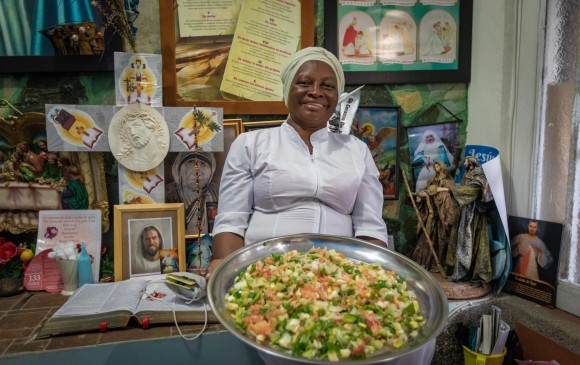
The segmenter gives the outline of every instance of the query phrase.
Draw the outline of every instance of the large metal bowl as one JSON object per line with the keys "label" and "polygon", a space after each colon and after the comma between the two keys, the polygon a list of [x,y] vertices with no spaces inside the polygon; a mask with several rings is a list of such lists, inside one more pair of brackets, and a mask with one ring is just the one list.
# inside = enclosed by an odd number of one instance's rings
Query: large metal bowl
{"label": "large metal bowl", "polygon": [[402,255],[358,239],[314,234],[302,234],[275,238],[243,247],[224,259],[213,273],[208,285],[208,295],[210,304],[214,313],[222,324],[237,337],[259,351],[263,357],[272,359],[279,363],[326,364],[331,362],[318,360],[310,360],[283,353],[253,341],[238,328],[226,308],[225,294],[233,285],[235,277],[250,265],[261,259],[268,257],[273,253],[283,254],[293,249],[303,253],[313,247],[333,249],[356,261],[379,264],[384,268],[396,272],[408,283],[409,289],[415,292],[422,314],[426,319],[426,323],[418,339],[411,344],[398,350],[380,353],[363,360],[343,361],[339,364],[373,364],[396,363],[398,359],[418,349],[436,337],[444,327],[448,316],[448,305],[446,297],[442,289],[435,279],[419,265]]}

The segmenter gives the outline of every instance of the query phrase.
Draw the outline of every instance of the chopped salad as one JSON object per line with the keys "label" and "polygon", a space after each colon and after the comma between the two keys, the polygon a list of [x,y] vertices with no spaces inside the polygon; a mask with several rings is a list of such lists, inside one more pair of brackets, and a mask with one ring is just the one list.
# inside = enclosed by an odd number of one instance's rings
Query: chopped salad
{"label": "chopped salad", "polygon": [[307,252],[301,253],[295,250],[282,254],[276,253],[251,265],[236,277],[233,286],[226,294],[226,306],[237,325],[249,337],[276,350],[304,358],[333,361],[361,359],[380,351],[398,348],[417,337],[426,320],[420,313],[418,302],[412,291],[407,290],[407,283],[395,273],[375,264],[358,263],[347,259],[345,255],[334,250],[313,248]]}

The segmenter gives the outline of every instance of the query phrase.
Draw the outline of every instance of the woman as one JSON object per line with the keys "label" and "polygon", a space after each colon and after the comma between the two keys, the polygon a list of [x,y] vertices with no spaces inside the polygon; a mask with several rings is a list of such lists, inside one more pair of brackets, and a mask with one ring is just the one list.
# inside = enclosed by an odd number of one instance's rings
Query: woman
{"label": "woman", "polygon": [[292,56],[282,71],[284,99],[291,114],[281,127],[260,130],[240,135],[231,146],[224,169],[220,186],[220,201],[214,228],[213,260],[209,269],[210,274],[224,257],[242,246],[277,236],[302,233],[319,233],[362,238],[379,245],[385,245],[387,238],[386,226],[382,218],[382,187],[378,180],[378,172],[366,145],[353,136],[328,133],[327,122],[336,107],[339,95],[344,90],[344,76],[338,60],[326,50],[314,47],[301,50]]}
{"label": "woman", "polygon": [[[299,51],[289,58],[281,73],[284,99],[290,113],[286,121],[278,128],[265,129],[242,134],[233,142],[226,161],[220,186],[220,199],[214,228],[213,259],[208,269],[208,275],[214,270],[222,259],[245,244],[251,244],[270,238],[289,234],[316,233],[356,237],[384,247],[387,240],[387,230],[382,218],[383,190],[378,178],[379,173],[366,144],[354,136],[329,133],[327,124],[344,89],[344,74],[336,57],[322,48],[312,47]],[[420,349],[398,364],[428,364],[434,353],[434,341]]]}
{"label": "woman", "polygon": [[[455,186],[453,180],[448,174],[445,164],[441,162],[435,162],[433,168],[436,174],[427,181],[426,188],[418,192],[417,200],[421,203],[419,207],[421,216],[417,218],[422,220],[431,240],[439,262],[445,263],[446,255],[451,229],[455,221],[457,207],[449,191],[441,192],[436,191],[439,187],[450,188]],[[437,268],[428,243],[428,238],[423,230],[421,230],[418,241],[411,258],[428,270],[435,271]]]}

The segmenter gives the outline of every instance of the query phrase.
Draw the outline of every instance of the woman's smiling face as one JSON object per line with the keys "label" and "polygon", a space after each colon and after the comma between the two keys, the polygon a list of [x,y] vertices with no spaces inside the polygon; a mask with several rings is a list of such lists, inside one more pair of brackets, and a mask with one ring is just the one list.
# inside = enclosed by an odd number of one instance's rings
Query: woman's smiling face
{"label": "woman's smiling face", "polygon": [[324,62],[320,61],[307,61],[300,67],[293,80],[290,88],[288,104],[291,119],[303,129],[314,130],[325,128],[338,102],[337,78],[331,66]]}

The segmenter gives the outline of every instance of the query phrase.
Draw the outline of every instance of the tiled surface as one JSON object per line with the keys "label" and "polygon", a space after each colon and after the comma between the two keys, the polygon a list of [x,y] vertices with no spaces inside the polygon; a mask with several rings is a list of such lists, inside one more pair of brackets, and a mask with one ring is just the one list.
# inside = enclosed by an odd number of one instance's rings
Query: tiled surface
{"label": "tiled surface", "polygon": [[[164,338],[179,335],[174,324],[152,326],[145,331],[135,323],[130,323],[127,328],[111,330],[104,333],[98,331],[58,336],[42,339],[35,339],[42,326],[59,307],[65,303],[68,298],[60,294],[41,292],[26,292],[12,297],[0,297],[0,357],[9,355],[61,349],[74,348],[119,342]],[[194,324],[184,324],[179,326],[185,336],[194,336],[202,329],[204,325]],[[215,323],[209,323],[204,333],[223,331],[224,327]]]}

